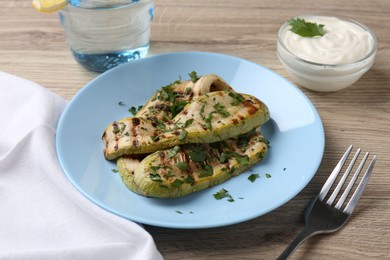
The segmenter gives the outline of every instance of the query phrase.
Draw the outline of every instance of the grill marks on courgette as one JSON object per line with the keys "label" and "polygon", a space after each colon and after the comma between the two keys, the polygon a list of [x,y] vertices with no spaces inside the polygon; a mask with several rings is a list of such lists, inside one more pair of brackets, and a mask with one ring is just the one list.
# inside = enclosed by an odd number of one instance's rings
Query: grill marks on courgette
{"label": "grill marks on courgette", "polygon": [[[264,123],[269,119],[269,113],[266,105],[251,95],[243,94],[227,91],[217,91],[203,95],[186,105],[182,111],[171,120],[163,121],[156,118],[132,117],[116,121],[109,125],[103,135],[103,139],[106,145],[105,156],[108,159],[113,159],[126,154],[144,154],[171,147],[182,144],[193,143],[209,143],[216,142],[246,133]],[[237,102],[237,96],[240,96],[240,102]]]}
{"label": "grill marks on courgette", "polygon": [[[177,114],[181,112],[188,103],[205,94],[216,91],[234,91],[222,78],[214,74],[205,75],[199,78],[195,72],[190,73],[191,79],[183,82],[180,79],[168,85],[163,87],[152,96],[138,111],[135,116],[137,117],[133,123],[126,128],[125,122],[112,122],[112,133],[117,136],[113,137],[105,131],[103,135],[103,140],[106,146],[105,153],[106,159],[114,159],[122,153],[116,154],[116,151],[120,149],[122,141],[120,139],[122,135],[129,136],[131,132],[133,136],[147,134],[153,141],[157,141],[163,135],[159,135],[158,131],[154,131],[155,127],[162,129],[166,129],[166,124],[172,124],[172,120]],[[185,139],[187,132],[185,131],[180,133],[176,131],[176,134],[179,134],[180,139]],[[150,123],[144,126],[140,126],[136,129],[142,117],[143,122]],[[132,140],[135,147],[140,144],[140,140]],[[114,150],[114,154],[109,155],[110,151],[109,145]],[[142,150],[138,153],[144,153]]]}
{"label": "grill marks on courgette", "polygon": [[163,198],[173,198],[185,196],[191,193],[202,190],[223,182],[241,173],[262,160],[267,152],[268,148],[268,143],[260,133],[256,131],[251,131],[250,133],[218,142],[209,144],[187,144],[156,152],[144,158],[136,168],[130,168],[131,159],[123,157],[118,160],[118,169],[121,175],[122,180],[129,189],[144,196]]}
{"label": "grill marks on courgette", "polygon": [[177,198],[213,186],[239,174],[262,160],[268,151],[268,142],[256,129],[270,118],[267,106],[253,96],[236,93],[222,78],[213,74],[199,77],[194,73],[190,73],[191,79],[182,83],[180,79],[162,88],[153,95],[142,108],[138,110],[135,117],[118,120],[109,125],[103,135],[103,139],[106,146],[104,153],[107,159],[117,159],[117,167],[123,181],[130,190],[145,196],[161,198]]}

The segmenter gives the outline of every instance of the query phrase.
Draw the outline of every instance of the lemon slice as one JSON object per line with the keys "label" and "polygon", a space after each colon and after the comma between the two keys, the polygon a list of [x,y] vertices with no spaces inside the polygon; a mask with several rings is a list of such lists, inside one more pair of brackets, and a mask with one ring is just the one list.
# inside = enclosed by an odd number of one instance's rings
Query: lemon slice
{"label": "lemon slice", "polygon": [[43,12],[48,13],[60,10],[61,9],[67,5],[68,0],[32,0],[32,4],[34,8],[38,10],[39,12]]}

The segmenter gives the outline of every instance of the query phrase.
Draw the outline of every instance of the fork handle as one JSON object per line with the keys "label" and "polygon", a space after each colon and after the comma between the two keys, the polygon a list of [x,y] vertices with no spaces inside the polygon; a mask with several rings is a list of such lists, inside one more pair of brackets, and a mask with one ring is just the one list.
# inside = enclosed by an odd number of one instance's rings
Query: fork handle
{"label": "fork handle", "polygon": [[296,237],[283,252],[277,259],[278,260],[283,260],[288,259],[288,258],[295,250],[300,245],[307,239],[314,235],[314,231],[309,229],[306,226]]}

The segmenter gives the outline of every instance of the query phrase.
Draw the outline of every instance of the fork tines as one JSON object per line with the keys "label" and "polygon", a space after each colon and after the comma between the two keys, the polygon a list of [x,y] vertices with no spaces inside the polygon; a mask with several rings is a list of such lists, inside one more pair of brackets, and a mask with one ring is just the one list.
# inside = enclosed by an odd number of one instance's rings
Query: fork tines
{"label": "fork tines", "polygon": [[[356,189],[343,211],[348,214],[351,214],[363,192],[373,168],[376,161],[376,156],[374,156],[368,166]],[[320,201],[325,201],[324,200],[343,167],[353,147],[351,144],[330,175],[320,192],[319,197]],[[353,176],[350,180],[348,184],[335,206],[335,208],[340,209],[343,205],[354,185],[367,160],[369,154],[367,151],[364,156],[356,170]],[[359,155],[362,149],[358,148],[355,154],[349,164],[343,175],[339,181],[335,189],[326,202],[328,205],[332,205],[341,190]]]}

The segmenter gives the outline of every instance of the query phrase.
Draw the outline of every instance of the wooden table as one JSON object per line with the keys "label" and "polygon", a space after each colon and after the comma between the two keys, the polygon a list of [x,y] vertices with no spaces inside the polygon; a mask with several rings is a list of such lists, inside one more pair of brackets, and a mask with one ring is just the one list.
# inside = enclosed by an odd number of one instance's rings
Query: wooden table
{"label": "wooden table", "polygon": [[[267,67],[291,80],[276,57],[276,34],[279,27],[287,18],[303,14],[326,14],[355,19],[369,26],[376,33],[379,43],[376,61],[372,69],[350,88],[336,93],[317,93],[301,88],[317,109],[322,119],[325,130],[326,144],[323,160],[318,172],[306,188],[293,199],[281,207],[263,216],[243,223],[225,227],[199,230],[178,230],[147,226],[163,256],[167,259],[275,259],[303,226],[302,212],[311,198],[315,196],[346,147],[351,144],[378,155],[378,161],[373,174],[353,216],[345,227],[336,234],[315,237],[304,243],[295,253],[291,259],[389,259],[390,255],[390,64],[390,2],[386,0],[343,0],[313,1],[255,0],[237,1],[231,0],[193,1],[155,0],[155,18],[153,22],[150,55],[175,51],[204,51],[224,53],[246,59]],[[64,33],[59,24],[57,14],[40,14],[33,9],[28,0],[9,0],[1,2],[0,13],[0,70],[32,80],[68,99],[72,98],[78,90],[98,74],[84,70],[74,60],[66,45]]]}

